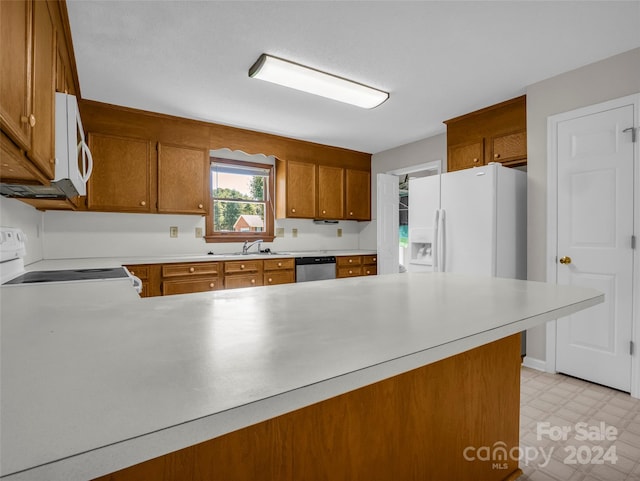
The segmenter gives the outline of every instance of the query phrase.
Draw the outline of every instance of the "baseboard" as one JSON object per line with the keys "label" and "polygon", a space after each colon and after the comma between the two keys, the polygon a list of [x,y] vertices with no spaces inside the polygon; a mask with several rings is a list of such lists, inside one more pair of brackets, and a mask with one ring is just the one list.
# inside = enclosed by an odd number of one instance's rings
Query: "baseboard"
{"label": "baseboard", "polygon": [[525,356],[523,361],[523,365],[526,367],[534,369],[539,371],[546,372],[546,361],[530,357],[531,356]]}

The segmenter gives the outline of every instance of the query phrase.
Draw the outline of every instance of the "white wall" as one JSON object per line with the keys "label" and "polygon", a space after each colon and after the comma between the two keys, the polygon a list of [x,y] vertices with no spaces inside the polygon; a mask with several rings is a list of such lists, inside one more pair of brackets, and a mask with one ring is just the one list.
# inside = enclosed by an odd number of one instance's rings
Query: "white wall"
{"label": "white wall", "polygon": [[[195,238],[195,227],[205,228],[204,217],[183,215],[47,211],[44,215],[44,259],[96,257],[148,256],[205,254],[209,251],[216,253],[227,253],[240,251],[243,243],[207,243],[201,238]],[[263,247],[269,247],[275,251],[357,249],[359,245],[359,227],[356,221],[342,221],[337,225],[316,225],[310,220],[276,220],[276,226],[285,228],[285,237],[275,239],[273,243],[265,243]],[[178,238],[169,238],[169,226],[178,226]],[[293,228],[299,229],[297,238],[292,237]],[[337,236],[337,228],[342,228],[342,237]]]}
{"label": "white wall", "polygon": [[376,235],[377,189],[377,174],[438,160],[442,160],[442,171],[446,171],[447,148],[446,143],[446,133],[438,135],[400,146],[389,150],[374,154],[372,158],[371,173],[372,185],[371,189],[372,195],[372,221],[367,225],[362,227],[360,237],[360,247],[366,249],[376,249],[377,240]]}
{"label": "white wall", "polygon": [[7,227],[11,227],[20,228],[27,236],[27,254],[25,258],[25,265],[43,259],[43,214],[31,206],[17,200],[0,197],[0,225]]}
{"label": "white wall", "polygon": [[[547,117],[559,113],[640,92],[640,47],[627,52],[531,85],[527,89],[528,184],[528,279],[533,280],[546,281],[546,253],[547,139]],[[542,361],[546,359],[545,327],[541,326],[529,331],[527,337],[527,355]]]}

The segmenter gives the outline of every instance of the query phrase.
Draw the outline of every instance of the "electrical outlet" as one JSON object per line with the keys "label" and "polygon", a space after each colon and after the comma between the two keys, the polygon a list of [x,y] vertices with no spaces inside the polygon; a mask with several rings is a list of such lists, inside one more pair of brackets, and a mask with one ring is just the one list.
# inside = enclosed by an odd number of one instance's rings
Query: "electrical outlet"
{"label": "electrical outlet", "polygon": [[201,227],[196,227],[195,230],[195,237],[198,238],[202,238],[203,236],[203,231]]}
{"label": "electrical outlet", "polygon": [[177,238],[178,236],[178,227],[176,226],[171,226],[169,229],[170,237],[173,238]]}
{"label": "electrical outlet", "polygon": [[297,238],[298,234],[298,230],[297,228],[293,228],[292,231],[292,236],[293,238]]}
{"label": "electrical outlet", "polygon": [[337,231],[337,237],[342,237],[342,228],[338,228]]}
{"label": "electrical outlet", "polygon": [[280,237],[283,238],[285,235],[285,230],[283,227],[280,227],[276,228],[276,237]]}

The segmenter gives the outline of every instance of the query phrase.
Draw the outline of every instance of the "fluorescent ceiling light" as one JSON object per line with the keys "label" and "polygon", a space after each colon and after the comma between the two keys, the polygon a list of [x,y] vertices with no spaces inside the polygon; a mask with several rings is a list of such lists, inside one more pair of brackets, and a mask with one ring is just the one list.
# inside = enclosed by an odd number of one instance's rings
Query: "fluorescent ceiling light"
{"label": "fluorescent ceiling light", "polygon": [[298,64],[264,54],[263,53],[249,71],[250,77],[267,81],[291,88],[369,109],[378,106],[388,99],[389,94],[385,92],[348,80]]}

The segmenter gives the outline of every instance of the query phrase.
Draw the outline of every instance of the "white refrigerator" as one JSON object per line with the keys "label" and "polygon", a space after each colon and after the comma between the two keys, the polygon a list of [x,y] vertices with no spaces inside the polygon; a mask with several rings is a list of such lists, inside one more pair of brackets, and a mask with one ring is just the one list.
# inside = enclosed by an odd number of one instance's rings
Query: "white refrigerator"
{"label": "white refrigerator", "polygon": [[446,272],[526,279],[526,173],[494,163],[485,166],[409,180],[409,262],[407,267],[409,271],[425,271]]}

